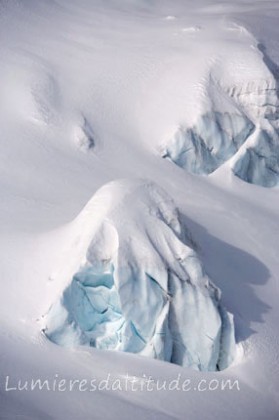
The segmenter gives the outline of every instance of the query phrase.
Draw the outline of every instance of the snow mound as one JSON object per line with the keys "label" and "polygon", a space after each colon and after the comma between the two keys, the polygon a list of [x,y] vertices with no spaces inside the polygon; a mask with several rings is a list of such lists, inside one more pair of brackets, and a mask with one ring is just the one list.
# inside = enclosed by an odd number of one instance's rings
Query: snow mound
{"label": "snow mound", "polygon": [[91,126],[86,118],[82,116],[82,120],[81,123],[76,126],[74,132],[74,141],[78,149],[82,151],[83,152],[87,152],[92,150],[95,148],[96,144],[94,137],[94,134],[92,129]]}
{"label": "snow mound", "polygon": [[233,361],[235,353],[234,325],[232,316],[220,304],[220,291],[215,287],[206,274],[196,252],[191,247],[191,242],[187,231],[180,221],[179,213],[170,197],[159,187],[148,181],[118,181],[106,185],[98,191],[71,225],[72,239],[71,253],[65,262],[66,266],[72,265],[67,272],[67,281],[58,300],[51,307],[47,315],[45,333],[50,340],[64,346],[86,345],[104,349],[136,353],[200,370],[209,370],[213,371],[226,368]]}
{"label": "snow mound", "polygon": [[[181,124],[167,141],[161,150],[162,157],[170,160],[190,173],[207,175],[213,172],[230,159],[233,158],[232,169],[234,174],[245,181],[266,187],[272,187],[278,184],[278,168],[279,164],[278,143],[279,121],[278,70],[267,55],[264,46],[258,45],[254,50],[246,51],[247,57],[237,57],[212,64],[208,77],[202,82],[206,93],[195,119],[189,124]],[[250,142],[254,131],[260,131],[255,142]],[[249,69],[256,69],[252,77],[249,73]],[[238,58],[239,64],[235,64]],[[249,63],[244,66],[244,62]]]}
{"label": "snow mound", "polygon": [[[18,52],[9,63],[4,65],[1,72],[2,84],[2,100],[5,101],[5,107],[3,110],[5,113],[5,118],[9,120],[17,118],[39,124],[47,125],[55,119],[60,106],[60,90],[57,81],[52,73],[52,69],[39,60],[32,60],[27,58]],[[15,70],[11,71],[8,65],[14,65],[14,61],[19,63]]]}

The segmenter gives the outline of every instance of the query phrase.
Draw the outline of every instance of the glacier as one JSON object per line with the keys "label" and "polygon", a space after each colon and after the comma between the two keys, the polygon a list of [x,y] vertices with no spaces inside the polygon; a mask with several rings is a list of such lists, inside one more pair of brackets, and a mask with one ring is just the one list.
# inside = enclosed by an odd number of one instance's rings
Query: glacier
{"label": "glacier", "polygon": [[189,232],[181,222],[179,212],[168,194],[152,182],[144,180],[136,181],[119,180],[105,185],[97,192],[70,226],[72,237],[71,254],[64,264],[72,266],[67,273],[60,295],[47,312],[44,334],[55,343],[67,347],[83,345],[103,349],[135,353],[202,371],[213,371],[225,369],[234,361],[236,345],[235,341],[233,316],[220,304],[221,292],[208,277],[194,248]]}
{"label": "glacier", "polygon": [[240,153],[232,164],[232,169],[235,175],[244,180],[250,183],[260,185],[264,187],[276,187],[279,183],[279,140],[277,132],[270,132],[262,130],[257,133],[257,134],[253,142]]}
{"label": "glacier", "polygon": [[179,128],[169,143],[163,156],[169,159],[189,172],[197,174],[208,174],[214,171],[237,152],[242,144],[244,143],[254,129],[252,122],[244,115],[236,114],[232,114],[228,112],[222,113],[217,111],[207,113],[201,116],[196,124],[191,128],[179,127]]}
{"label": "glacier", "polygon": [[203,82],[204,96],[199,100],[201,103],[195,118],[176,127],[173,133],[165,142],[160,151],[162,157],[171,161],[188,172],[200,175],[208,175],[217,170],[220,166],[229,161],[232,172],[243,181],[265,187],[276,187],[279,182],[279,117],[278,68],[269,57],[264,46],[252,39],[255,45],[253,53],[249,53],[249,61],[258,71],[253,81],[248,73],[240,82],[237,74],[233,74],[228,64],[216,65],[208,70],[209,74]]}

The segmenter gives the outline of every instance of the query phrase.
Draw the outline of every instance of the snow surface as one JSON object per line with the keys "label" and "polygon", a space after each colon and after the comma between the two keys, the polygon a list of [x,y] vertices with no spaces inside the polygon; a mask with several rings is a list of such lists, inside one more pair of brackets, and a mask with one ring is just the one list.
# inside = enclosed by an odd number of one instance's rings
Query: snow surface
{"label": "snow surface", "polygon": [[[278,395],[279,336],[278,331],[278,271],[279,206],[277,169],[278,161],[278,112],[279,6],[277,1],[146,0],[6,0],[0,2],[0,132],[1,142],[0,165],[1,292],[0,299],[0,418],[84,420],[95,419],[210,419],[276,420],[279,414]],[[86,230],[81,226],[76,230],[73,226],[85,205],[101,186],[117,179],[137,179],[148,178],[173,197],[181,216],[181,223],[191,233],[195,248],[207,274],[221,291],[223,305],[234,317],[237,347],[236,362],[221,372],[201,372],[139,355],[80,346],[70,349],[54,344],[41,333],[46,321],[42,316],[64,291],[82,263],[80,257],[85,255],[94,230],[88,229],[89,238],[82,251],[78,239]],[[190,379],[194,385],[190,391],[123,392],[103,391],[91,392],[5,391],[5,377],[9,374],[11,382],[33,378],[104,379],[109,374],[114,378],[151,376],[155,380]],[[198,176],[162,158],[168,143],[190,129],[205,142],[204,127],[209,115],[214,116],[211,127],[214,132],[219,121],[229,132],[218,136],[217,155],[213,154],[209,143],[210,159],[197,160],[192,154],[191,162],[207,173],[203,163],[217,166],[208,176]],[[239,380],[240,390],[195,392],[195,385],[200,379],[213,380]],[[99,208],[93,225],[99,228],[106,209],[114,207],[109,193],[105,205]],[[108,225],[104,229],[113,246],[118,247],[114,230]],[[148,239],[139,225],[134,240]],[[237,145],[231,150],[228,139],[237,136]],[[99,251],[109,253],[111,248],[104,245]],[[135,219],[129,214],[125,223]]]}
{"label": "snow surface", "polygon": [[[45,333],[49,339],[57,344],[68,346],[86,345],[100,349],[115,350],[136,353],[200,370],[218,370],[227,368],[235,359],[235,347],[234,328],[232,317],[220,304],[220,291],[214,286],[205,273],[196,253],[182,241],[187,237],[187,232],[180,222],[178,211],[166,193],[150,182],[118,181],[107,185],[98,191],[73,223],[72,229],[77,233],[73,237],[73,250],[63,263],[69,259],[77,261],[78,271],[72,274],[70,283],[63,292],[58,302],[54,303],[47,315]],[[105,219],[96,226],[101,207]]]}
{"label": "snow surface", "polygon": [[[235,155],[233,167],[233,173],[243,180],[248,182],[266,187],[275,187],[279,182],[279,156],[278,151],[279,115],[278,111],[279,101],[278,81],[279,73],[274,63],[270,61],[262,45],[246,31],[247,36],[253,44],[253,52],[249,43],[237,59],[241,62],[248,61],[247,69],[257,69],[252,73],[241,72],[245,76],[236,80],[235,68],[230,63],[231,59],[213,64],[213,66],[208,68],[208,77],[204,78],[203,88],[206,93],[200,100],[203,104],[203,110],[192,123],[178,128],[173,136],[164,147],[162,156],[169,159],[187,171],[197,174],[210,174]],[[255,126],[260,133],[257,140],[251,145]]]}

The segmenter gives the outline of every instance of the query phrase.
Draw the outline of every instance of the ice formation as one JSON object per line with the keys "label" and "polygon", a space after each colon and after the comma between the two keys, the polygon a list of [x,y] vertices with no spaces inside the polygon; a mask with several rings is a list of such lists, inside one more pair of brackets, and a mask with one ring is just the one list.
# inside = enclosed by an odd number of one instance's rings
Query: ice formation
{"label": "ice formation", "polygon": [[248,182],[266,187],[273,187],[279,184],[279,140],[277,132],[270,132],[261,130],[257,134],[249,146],[242,150],[232,164],[232,170],[238,177]]}
{"label": "ice formation", "polygon": [[[196,118],[192,123],[179,126],[165,144],[162,150],[162,157],[170,160],[187,171],[196,174],[209,174],[213,172],[232,157],[232,172],[244,181],[266,187],[272,187],[279,184],[279,110],[278,87],[279,70],[267,55],[264,46],[258,45],[257,51],[247,56],[247,60],[257,71],[252,80],[249,74],[242,76],[242,80],[237,79],[228,66],[211,68],[205,84],[205,98]],[[252,136],[256,130],[257,134],[256,138]]]}
{"label": "ice formation", "polygon": [[222,164],[236,153],[251,133],[253,129],[253,125],[245,116],[238,113],[232,114],[228,112],[223,113],[219,112],[210,112],[201,116],[196,125],[191,128],[180,127],[168,145],[163,157],[168,158],[188,171],[197,174],[208,174],[216,170]]}
{"label": "ice formation", "polygon": [[65,264],[71,266],[67,273],[68,280],[63,289],[59,298],[51,307],[47,315],[45,333],[50,340],[64,346],[86,345],[104,349],[136,353],[200,370],[209,370],[213,371],[226,368],[234,358],[235,350],[234,327],[232,315],[225,310],[220,302],[220,292],[207,276],[197,254],[192,248],[187,230],[180,221],[179,213],[173,202],[163,190],[149,181],[123,181],[112,182],[101,188],[89,202],[71,226],[72,242],[71,254]]}

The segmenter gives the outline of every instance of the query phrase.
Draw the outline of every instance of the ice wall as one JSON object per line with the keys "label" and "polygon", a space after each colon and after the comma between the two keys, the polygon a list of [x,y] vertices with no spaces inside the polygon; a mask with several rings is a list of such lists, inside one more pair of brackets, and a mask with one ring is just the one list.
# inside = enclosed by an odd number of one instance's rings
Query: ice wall
{"label": "ice wall", "polygon": [[[224,163],[232,159],[231,167],[234,174],[244,181],[266,187],[273,187],[279,184],[279,137],[279,93],[278,82],[279,72],[278,68],[267,55],[266,51],[263,46],[259,45],[253,52],[247,50],[247,56],[241,58],[246,65],[236,72],[232,73],[230,59],[220,63],[209,70],[209,75],[203,83],[206,94],[201,103],[196,117],[191,123],[183,124],[176,128],[172,136],[165,142],[161,153],[162,157],[170,160],[190,173],[206,175],[215,171]],[[255,131],[259,132],[255,141],[250,139]],[[249,67],[254,70],[249,74]]]}
{"label": "ice wall", "polygon": [[273,187],[279,184],[279,140],[278,135],[275,131],[271,132],[260,130],[255,139],[250,145],[241,151],[232,165],[233,172],[240,178],[248,182],[266,187]]}
{"label": "ice wall", "polygon": [[189,172],[197,174],[208,174],[214,171],[221,165],[235,154],[253,131],[254,126],[244,114],[226,112],[224,113],[212,111],[201,116],[193,127],[189,128],[184,128],[180,127],[169,142],[163,156],[164,158],[168,158],[179,166],[185,169]]}
{"label": "ice wall", "polygon": [[45,333],[50,340],[64,346],[87,345],[100,349],[115,350],[136,353],[200,370],[216,370],[226,368],[233,361],[235,349],[233,317],[222,307],[220,300],[220,291],[213,284],[206,274],[198,256],[191,246],[187,229],[181,224],[178,211],[166,193],[152,183],[143,181],[139,182],[118,181],[103,187],[91,200],[73,224],[73,255],[64,262],[76,260],[76,265],[70,278],[61,295],[51,307],[47,315]]}

